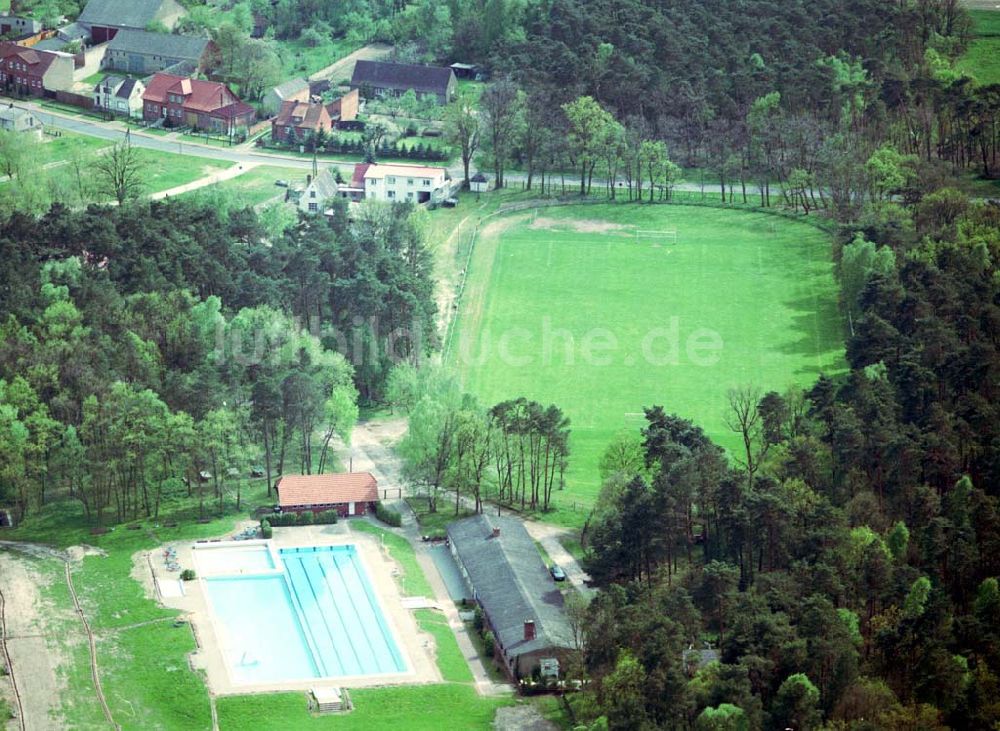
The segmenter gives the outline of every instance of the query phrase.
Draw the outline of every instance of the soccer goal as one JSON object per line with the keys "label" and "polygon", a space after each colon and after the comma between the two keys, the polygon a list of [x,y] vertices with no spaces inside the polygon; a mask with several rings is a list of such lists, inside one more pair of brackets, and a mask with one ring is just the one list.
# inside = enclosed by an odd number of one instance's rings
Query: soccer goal
{"label": "soccer goal", "polygon": [[657,245],[676,244],[678,240],[677,228],[673,229],[655,230],[636,230],[635,235],[635,243],[642,245]]}

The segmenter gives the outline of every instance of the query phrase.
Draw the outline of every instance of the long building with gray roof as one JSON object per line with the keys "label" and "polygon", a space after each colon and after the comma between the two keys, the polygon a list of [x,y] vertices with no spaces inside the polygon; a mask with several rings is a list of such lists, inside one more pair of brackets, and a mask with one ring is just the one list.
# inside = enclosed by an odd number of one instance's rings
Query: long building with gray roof
{"label": "long building with gray roof", "polygon": [[553,580],[533,541],[518,519],[481,514],[451,523],[447,529],[451,550],[475,600],[479,603],[487,623],[495,637],[497,652],[511,676],[516,679],[528,677],[547,659],[560,659],[573,647],[572,634],[564,612],[563,596]]}

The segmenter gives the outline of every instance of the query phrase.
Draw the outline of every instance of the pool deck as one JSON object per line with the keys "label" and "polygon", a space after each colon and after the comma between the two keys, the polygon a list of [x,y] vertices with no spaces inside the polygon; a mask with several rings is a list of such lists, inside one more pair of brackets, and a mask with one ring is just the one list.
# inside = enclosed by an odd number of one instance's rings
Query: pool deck
{"label": "pool deck", "polygon": [[[434,640],[430,635],[420,632],[411,611],[403,606],[403,598],[394,579],[395,563],[385,554],[374,535],[350,530],[350,519],[332,525],[320,525],[273,529],[272,549],[308,546],[355,545],[357,550],[408,668],[404,673],[308,679],[300,681],[251,684],[233,682],[225,660],[202,578],[183,583],[183,594],[176,590],[178,573],[167,571],[164,556],[165,545],[148,553],[142,561],[150,566],[144,582],[162,604],[183,612],[192,625],[199,648],[190,658],[192,667],[205,672],[210,692],[216,695],[298,690],[307,690],[314,687],[344,687],[351,688],[441,682],[442,678],[434,660]],[[176,550],[178,564],[185,568],[197,568],[195,543],[189,541],[167,544]],[[241,546],[240,541],[226,545]],[[162,588],[157,590],[153,580]]]}

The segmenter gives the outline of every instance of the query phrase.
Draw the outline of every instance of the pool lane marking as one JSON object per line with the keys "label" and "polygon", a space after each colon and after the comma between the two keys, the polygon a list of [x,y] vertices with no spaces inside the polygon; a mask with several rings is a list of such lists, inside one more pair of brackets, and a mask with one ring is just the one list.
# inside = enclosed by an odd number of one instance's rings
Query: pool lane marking
{"label": "pool lane marking", "polygon": [[[290,593],[293,597],[298,610],[300,624],[303,630],[303,634],[307,637],[310,652],[313,656],[314,662],[317,672],[323,671],[321,677],[330,675],[327,671],[326,666],[322,659],[311,625],[307,620],[305,610],[292,577],[291,571],[288,571],[290,582]],[[302,569],[304,574],[304,568],[300,566]],[[306,579],[308,584],[308,575]],[[287,570],[288,564],[285,565]]]}
{"label": "pool lane marking", "polygon": [[[376,666],[379,672],[399,672],[395,667],[389,670],[383,670],[380,655],[376,650],[372,639],[372,635],[369,631],[358,608],[353,592],[348,591],[347,594],[355,614],[362,629]],[[353,570],[353,575],[355,582],[368,599],[368,592],[365,584],[361,579],[356,562],[353,557],[347,562]],[[339,563],[334,556],[333,562],[344,581],[346,587],[346,569],[342,569]],[[378,615],[369,602],[369,609],[371,610],[367,616],[378,626]],[[390,660],[392,660],[392,654],[387,643],[385,647]]]}
{"label": "pool lane marking", "polygon": [[[329,552],[328,555],[340,581],[340,586],[344,589],[344,593],[350,601],[354,614],[355,624],[360,628],[368,643],[370,652],[375,655],[363,623],[357,610],[350,592],[347,587],[347,583],[342,572],[334,552]],[[335,598],[333,603],[341,619],[348,640],[358,662],[359,674],[371,674],[362,672],[362,659],[354,642],[353,633],[349,631],[341,613],[341,608]],[[327,580],[332,596],[336,596],[331,586],[322,562],[319,562],[320,568]]]}
{"label": "pool lane marking", "polygon": [[331,600],[338,619],[343,630],[342,634],[347,637],[354,655],[355,667],[350,668],[341,653],[329,623],[320,603],[320,598],[317,594],[315,585],[308,569],[303,567],[311,589],[317,601],[317,610],[329,637],[331,646],[337,658],[341,670],[340,675],[360,675],[362,668],[360,660],[350,641],[350,634],[345,623],[335,600],[332,600],[332,594],[329,590],[329,585],[326,579],[326,575],[318,558],[314,564],[322,576],[322,582],[317,576],[317,582],[322,583],[331,595]]}
{"label": "pool lane marking", "polygon": [[370,615],[377,628],[390,660],[396,665],[385,672],[401,672],[405,671],[405,665],[402,661],[401,652],[394,639],[388,633],[387,623],[389,619],[376,602],[373,594],[374,590],[369,581],[365,580],[367,575],[363,577],[361,573],[359,564],[360,556],[355,560],[350,562],[358,582],[364,592],[370,610]]}

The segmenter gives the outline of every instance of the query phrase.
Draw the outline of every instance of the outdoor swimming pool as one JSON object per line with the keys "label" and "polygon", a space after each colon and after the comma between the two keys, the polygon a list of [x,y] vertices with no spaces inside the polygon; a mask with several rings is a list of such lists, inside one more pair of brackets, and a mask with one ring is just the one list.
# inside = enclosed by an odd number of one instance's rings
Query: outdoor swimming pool
{"label": "outdoor swimming pool", "polygon": [[402,673],[408,669],[354,545],[279,549],[280,566],[254,574],[205,577],[205,584],[222,650],[234,683],[245,684]]}

